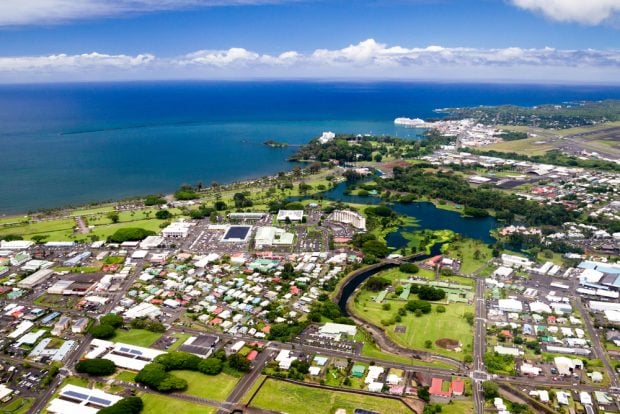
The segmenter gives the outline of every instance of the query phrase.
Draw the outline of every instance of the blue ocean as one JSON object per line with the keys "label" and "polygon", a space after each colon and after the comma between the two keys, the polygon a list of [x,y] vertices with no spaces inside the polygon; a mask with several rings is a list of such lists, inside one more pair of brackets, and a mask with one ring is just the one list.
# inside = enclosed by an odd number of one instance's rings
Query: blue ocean
{"label": "blue ocean", "polygon": [[33,210],[102,201],[152,193],[171,192],[183,183],[223,183],[275,173],[292,167],[286,160],[294,148],[274,149],[262,144],[269,139],[296,144],[304,143],[323,132],[388,134],[416,139],[417,131],[394,126],[393,119],[399,116],[427,118],[437,116],[433,109],[446,107],[507,104],[530,105],[581,100],[620,99],[620,87],[480,84],[291,82],[161,82],[157,83],[112,83],[33,85],[0,85],[0,214],[23,213]]}

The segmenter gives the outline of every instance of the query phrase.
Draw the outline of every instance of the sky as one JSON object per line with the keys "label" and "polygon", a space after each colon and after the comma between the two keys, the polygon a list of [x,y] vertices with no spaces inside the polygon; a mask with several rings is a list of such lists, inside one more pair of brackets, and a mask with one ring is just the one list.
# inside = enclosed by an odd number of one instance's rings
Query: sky
{"label": "sky", "polygon": [[0,83],[182,79],[337,79],[584,83],[620,84],[620,0],[29,0],[1,0],[0,5]]}

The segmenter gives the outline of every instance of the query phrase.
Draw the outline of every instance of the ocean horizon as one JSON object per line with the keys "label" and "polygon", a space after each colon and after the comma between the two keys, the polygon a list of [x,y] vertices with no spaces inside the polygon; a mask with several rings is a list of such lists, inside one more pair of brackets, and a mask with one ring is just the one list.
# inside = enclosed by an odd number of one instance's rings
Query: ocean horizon
{"label": "ocean horizon", "polygon": [[620,99],[620,87],[589,85],[554,85],[381,82],[254,81],[250,82],[165,81],[161,82],[132,82],[0,85],[0,146],[3,155],[0,164],[0,214],[24,213],[34,210],[92,203],[157,193],[170,193],[183,183],[225,183],[273,174],[291,168],[287,158],[296,148],[269,148],[262,143],[270,139],[295,145],[302,144],[328,130],[340,133],[391,135],[417,140],[418,131],[393,125],[394,118],[402,116],[428,119],[439,117],[434,109],[450,107],[511,104],[528,106],[586,100]]}

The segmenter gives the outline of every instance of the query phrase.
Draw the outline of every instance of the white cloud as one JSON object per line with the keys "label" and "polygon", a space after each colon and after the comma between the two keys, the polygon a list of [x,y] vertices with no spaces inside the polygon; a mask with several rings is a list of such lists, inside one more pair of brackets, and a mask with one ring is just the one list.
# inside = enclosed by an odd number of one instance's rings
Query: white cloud
{"label": "white cloud", "polygon": [[94,53],[74,55],[60,54],[44,56],[22,57],[0,57],[0,72],[35,72],[39,71],[68,72],[85,69],[102,69],[106,68],[113,69],[128,69],[151,64],[155,60],[155,56],[148,54],[140,54],[135,56],[121,55],[111,55],[92,52]]}
{"label": "white cloud", "polygon": [[385,45],[372,39],[338,49],[320,49],[307,53],[288,51],[277,54],[266,54],[241,48],[233,48],[222,50],[201,50],[175,58],[159,58],[147,53],[134,56],[93,53],[77,55],[64,54],[44,56],[0,57],[0,81],[72,80],[78,78],[82,80],[133,79],[212,79],[233,78],[237,79],[260,78],[347,78],[451,80],[497,80],[501,79],[531,81],[541,80],[590,82],[594,81],[618,83],[620,79],[620,51],[588,49],[580,50],[565,50],[550,48],[529,49],[516,47],[488,49],[456,47],[433,45],[421,48]]}
{"label": "white cloud", "polygon": [[131,13],[145,13],[149,12],[207,7],[253,5],[278,3],[295,0],[0,0],[0,26],[40,24],[51,24],[83,19],[124,15]]}
{"label": "white cloud", "polygon": [[620,0],[510,0],[513,4],[523,9],[541,13],[551,19],[566,22],[575,22],[588,25],[596,25],[610,19],[620,11]]}

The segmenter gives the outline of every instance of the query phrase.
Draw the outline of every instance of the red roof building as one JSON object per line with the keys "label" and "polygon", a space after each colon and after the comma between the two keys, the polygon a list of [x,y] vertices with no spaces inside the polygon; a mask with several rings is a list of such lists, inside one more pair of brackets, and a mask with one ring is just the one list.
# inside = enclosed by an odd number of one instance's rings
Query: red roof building
{"label": "red roof building", "polygon": [[254,350],[252,350],[246,357],[247,360],[252,361],[255,359],[258,354],[258,351]]}
{"label": "red roof building", "polygon": [[457,378],[451,382],[452,391],[455,396],[459,396],[463,395],[464,391],[465,384],[464,383],[461,379]]}
{"label": "red roof building", "polygon": [[429,390],[430,395],[435,397],[450,398],[452,394],[452,390],[451,385],[444,386],[444,380],[437,378],[432,378],[431,386]]}

